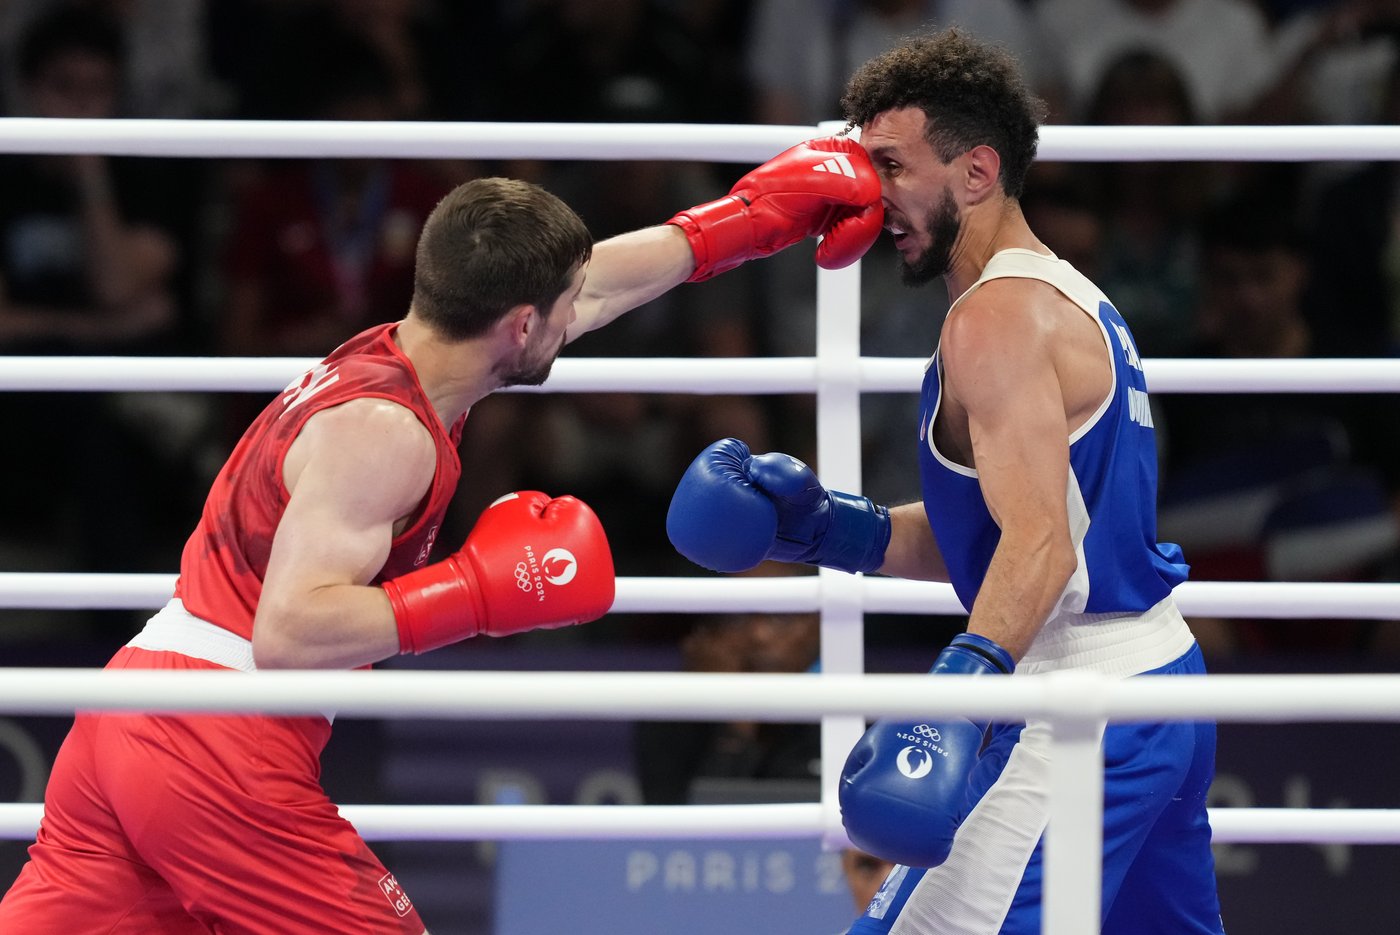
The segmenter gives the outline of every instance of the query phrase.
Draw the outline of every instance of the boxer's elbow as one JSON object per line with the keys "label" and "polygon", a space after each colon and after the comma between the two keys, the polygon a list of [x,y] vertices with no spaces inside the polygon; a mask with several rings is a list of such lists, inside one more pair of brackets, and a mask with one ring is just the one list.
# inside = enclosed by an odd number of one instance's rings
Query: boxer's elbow
{"label": "boxer's elbow", "polygon": [[1061,589],[1068,583],[1078,567],[1079,561],[1077,549],[1068,536],[1054,537],[1047,547],[1046,562],[1048,579],[1058,583]]}
{"label": "boxer's elbow", "polygon": [[315,631],[315,623],[294,606],[281,605],[275,602],[262,602],[255,616],[252,640],[254,663],[258,670],[312,668],[324,667],[325,662],[320,659],[314,641],[307,637]]}
{"label": "boxer's elbow", "polygon": [[258,670],[305,668],[303,647],[294,635],[296,628],[274,613],[264,613],[260,610],[255,621],[252,643],[254,663]]}
{"label": "boxer's elbow", "polygon": [[1079,561],[1077,549],[1067,529],[1052,522],[1046,521],[1024,524],[1004,529],[997,551],[1005,553],[1015,571],[1015,578],[1028,585],[1035,582],[1040,589],[1058,595],[1068,583],[1078,567]]}

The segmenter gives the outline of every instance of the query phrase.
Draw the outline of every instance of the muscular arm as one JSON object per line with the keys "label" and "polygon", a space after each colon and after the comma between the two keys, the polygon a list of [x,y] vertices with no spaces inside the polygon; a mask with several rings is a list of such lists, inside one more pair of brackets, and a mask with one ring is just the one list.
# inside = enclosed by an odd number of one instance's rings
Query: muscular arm
{"label": "muscular arm", "polygon": [[1069,456],[1064,397],[1053,355],[1054,326],[1021,287],[1010,283],[986,285],[950,319],[943,335],[946,392],[966,409],[974,459],[984,499],[1002,535],[970,614],[968,631],[992,639],[1018,659],[1026,652],[1062,593],[1077,563],[1066,508]]}
{"label": "muscular arm", "polygon": [[582,292],[575,305],[577,317],[566,333],[569,341],[612,321],[624,313],[658,297],[686,280],[695,268],[694,256],[682,231],[673,225],[663,225],[631,232],[605,240],[595,245]]}
{"label": "muscular arm", "polygon": [[[742,177],[726,196],[679,213],[667,224],[621,235],[596,244],[583,292],[576,304],[576,319],[567,332],[570,341],[657,297],[683,281],[708,279],[753,259],[771,255],[808,237],[822,236],[817,255],[818,264],[834,270],[857,260],[878,237],[883,216],[879,179],[860,145],[850,139],[829,137],[794,145]],[[813,172],[835,157],[847,167],[843,172]]]}
{"label": "muscular arm", "polygon": [[399,633],[384,589],[370,585],[388,556],[397,520],[411,513],[427,491],[435,469],[435,449],[429,433],[409,410],[387,401],[363,398],[313,415],[289,450],[282,472],[291,496],[274,538],[267,571],[254,622],[253,647],[258,668],[354,668],[399,654]]}

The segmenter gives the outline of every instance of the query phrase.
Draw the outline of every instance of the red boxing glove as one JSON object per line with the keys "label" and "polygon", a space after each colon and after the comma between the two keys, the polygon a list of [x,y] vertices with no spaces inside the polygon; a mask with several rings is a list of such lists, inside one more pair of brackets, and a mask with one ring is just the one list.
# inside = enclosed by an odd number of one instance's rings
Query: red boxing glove
{"label": "red boxing glove", "polygon": [[503,636],[539,628],[552,629],[598,619],[611,607],[615,592],[615,572],[603,527],[590,507],[573,497],[551,498],[544,493],[529,491],[509,494],[493,503],[481,516],[461,549],[444,560],[383,583],[398,626],[401,653],[421,653],[480,634]]}
{"label": "red boxing glove", "polygon": [[682,228],[694,254],[697,266],[688,281],[701,281],[734,268],[748,260],[769,255],[792,245],[809,236],[824,236],[815,256],[819,265],[829,269],[843,268],[859,259],[877,239],[883,223],[882,185],[862,145],[846,137],[825,137],[797,144],[742,177],[726,197],[683,211],[667,222]]}

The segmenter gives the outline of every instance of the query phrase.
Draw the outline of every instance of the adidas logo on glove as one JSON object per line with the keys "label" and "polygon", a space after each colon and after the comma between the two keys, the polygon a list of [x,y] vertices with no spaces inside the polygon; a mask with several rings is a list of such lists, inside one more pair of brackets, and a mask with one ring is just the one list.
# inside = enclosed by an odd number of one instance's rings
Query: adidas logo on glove
{"label": "adidas logo on glove", "polygon": [[812,167],[814,171],[823,172],[829,172],[835,174],[842,174],[850,178],[857,178],[856,172],[845,154],[838,154]]}

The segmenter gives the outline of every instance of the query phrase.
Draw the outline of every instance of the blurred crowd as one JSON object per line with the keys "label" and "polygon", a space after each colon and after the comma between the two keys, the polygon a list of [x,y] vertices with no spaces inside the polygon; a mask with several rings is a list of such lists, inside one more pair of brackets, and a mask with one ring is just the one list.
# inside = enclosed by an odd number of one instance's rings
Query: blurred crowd
{"label": "blurred crowd", "polygon": [[[0,111],[9,116],[813,124],[834,118],[848,71],[906,34],[954,23],[1016,51],[1057,124],[1386,124],[1400,122],[1400,0],[475,0],[12,0],[0,5]],[[0,155],[0,354],[321,356],[354,332],[406,313],[417,229],[442,193],[469,177],[499,173],[538,181],[576,207],[597,239],[648,224],[726,191],[743,168],[705,163],[342,159],[272,160]],[[1393,163],[1039,163],[1033,169],[1024,204],[1034,231],[1103,287],[1135,330],[1144,357],[1386,357],[1400,349],[1400,174]],[[1400,570],[1400,409],[1390,395],[1158,395],[1163,538],[1182,543],[1197,580],[1394,580]],[[0,568],[12,571],[172,572],[212,475],[266,394],[2,393],[0,417],[21,446],[0,462]],[[462,491],[440,547],[455,547],[485,504],[511,488],[576,494],[593,505],[610,531],[620,575],[696,574],[665,542],[664,516],[675,481],[701,446],[728,434],[815,460],[812,397],[507,393],[483,401],[467,420]],[[815,285],[810,245],[670,295],[570,347],[568,354],[612,357],[812,355]],[[892,250],[882,242],[865,259],[862,352],[870,357],[930,354],[948,300],[939,287],[911,291],[898,284]],[[1377,654],[1399,642],[1386,625],[1357,622],[1192,621],[1211,654],[1298,650]],[[880,394],[862,402],[865,494],[899,503],[918,496],[910,398]],[[702,621],[687,643],[694,668],[757,668],[736,649],[736,623]],[[577,639],[648,633],[634,622],[605,623]],[[727,736],[696,737],[696,757],[723,757]]]}

